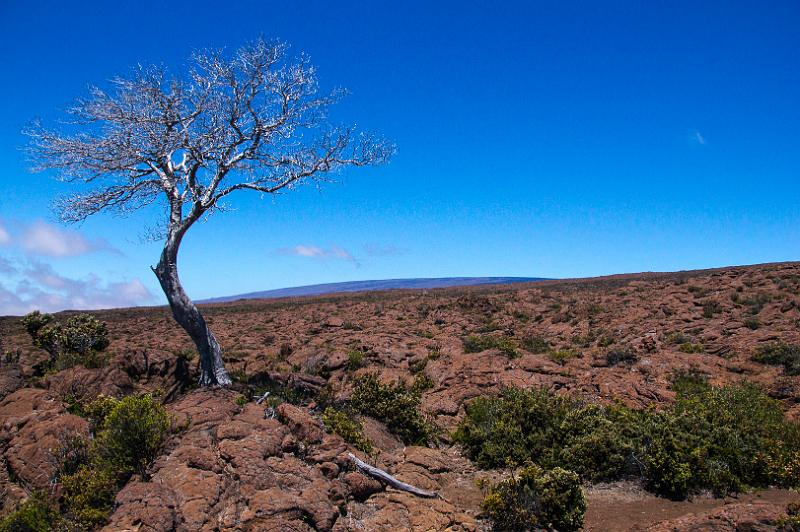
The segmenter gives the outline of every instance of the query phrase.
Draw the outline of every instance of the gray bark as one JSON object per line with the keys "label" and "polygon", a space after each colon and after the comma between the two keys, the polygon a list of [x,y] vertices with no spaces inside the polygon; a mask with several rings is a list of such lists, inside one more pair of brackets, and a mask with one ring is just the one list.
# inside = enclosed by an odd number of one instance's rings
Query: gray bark
{"label": "gray bark", "polygon": [[347,453],[349,457],[360,471],[371,477],[383,482],[396,489],[407,492],[420,497],[427,498],[441,498],[438,493],[421,489],[401,481],[388,473],[380,469],[370,465],[361,460],[351,453]]}
{"label": "gray bark", "polygon": [[153,270],[168,300],[174,318],[188,334],[196,345],[200,360],[200,375],[197,383],[202,386],[215,385],[226,386],[231,384],[231,380],[224,366],[221,354],[221,348],[215,336],[208,326],[200,311],[188,296],[183,288],[178,275],[177,264],[177,255],[182,236],[181,232],[170,232],[158,263]]}

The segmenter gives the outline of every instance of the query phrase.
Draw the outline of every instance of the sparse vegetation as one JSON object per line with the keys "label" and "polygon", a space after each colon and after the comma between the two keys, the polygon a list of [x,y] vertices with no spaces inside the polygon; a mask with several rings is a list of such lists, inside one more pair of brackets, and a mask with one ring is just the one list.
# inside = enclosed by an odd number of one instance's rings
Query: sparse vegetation
{"label": "sparse vegetation", "polygon": [[345,412],[337,410],[331,407],[327,407],[322,414],[322,420],[327,430],[341,436],[346,442],[350,443],[357,449],[367,454],[371,454],[373,450],[372,443],[363,433],[363,426],[355,417]]}
{"label": "sparse vegetation", "polygon": [[715,314],[722,312],[722,308],[719,302],[714,300],[709,300],[711,301],[706,301],[703,305],[703,309],[702,313],[703,317],[709,319],[713,318]]}
{"label": "sparse vegetation", "polygon": [[610,366],[623,365],[631,365],[635,364],[639,357],[637,353],[632,348],[619,348],[608,351],[605,356],[607,364]]}
{"label": "sparse vegetation", "polygon": [[34,492],[11,513],[0,519],[0,532],[49,532],[57,528],[55,526],[61,522],[61,518],[57,510],[48,500],[45,494],[38,492]]}
{"label": "sparse vegetation", "polygon": [[752,357],[754,361],[765,364],[783,366],[785,374],[791,376],[800,375],[800,345],[780,343],[776,343],[759,348]]}
{"label": "sparse vegetation", "polygon": [[381,383],[375,375],[367,375],[358,379],[355,384],[351,400],[353,407],[362,414],[371,416],[386,424],[387,428],[400,437],[405,443],[412,444],[424,445],[434,440],[437,429],[420,410],[420,398],[418,393],[405,387],[402,383],[390,384]]}
{"label": "sparse vegetation", "polygon": [[522,340],[521,344],[522,348],[534,354],[539,354],[547,352],[550,348],[549,342],[543,337],[536,335],[526,335]]}
{"label": "sparse vegetation", "polygon": [[702,344],[689,342],[685,342],[680,344],[678,348],[681,352],[689,354],[700,353],[704,352],[705,348]]}
{"label": "sparse vegetation", "polygon": [[465,353],[477,353],[492,349],[496,349],[510,358],[516,358],[520,355],[516,342],[511,338],[507,336],[479,335],[472,334],[462,339],[462,341]]}
{"label": "sparse vegetation", "polygon": [[578,476],[573,472],[558,468],[544,470],[535,465],[530,465],[513,474],[511,478],[500,482],[491,488],[482,505],[483,512],[491,519],[496,530],[543,530],[576,531],[582,528],[587,504]]}
{"label": "sparse vegetation", "polygon": [[347,354],[348,358],[347,369],[353,371],[359,369],[365,365],[365,354],[362,350],[358,349],[350,349]]}
{"label": "sparse vegetation", "polygon": [[553,361],[559,364],[563,365],[571,359],[576,358],[580,356],[580,352],[575,349],[567,348],[562,349],[550,350],[547,354]]}

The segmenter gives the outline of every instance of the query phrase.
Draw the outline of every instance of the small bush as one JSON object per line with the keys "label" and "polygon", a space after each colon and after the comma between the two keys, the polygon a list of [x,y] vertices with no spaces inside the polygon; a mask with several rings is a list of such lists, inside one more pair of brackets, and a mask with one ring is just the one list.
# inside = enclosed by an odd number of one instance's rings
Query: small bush
{"label": "small bush", "polygon": [[44,494],[36,492],[18,506],[16,510],[1,519],[0,520],[0,532],[49,532],[54,529],[56,524],[60,522],[60,517],[56,509],[52,507]]}
{"label": "small bush", "polygon": [[109,517],[120,482],[111,467],[95,465],[83,465],[74,474],[62,477],[61,482],[64,491],[63,502],[63,508],[68,516],[88,529],[92,529],[104,523]]}
{"label": "small bush", "polygon": [[423,372],[419,372],[415,377],[410,389],[412,393],[420,395],[426,391],[434,388],[435,384],[434,380],[427,374]]}
{"label": "small bush", "polygon": [[548,352],[548,356],[555,362],[559,364],[563,365],[571,359],[579,357],[580,355],[579,351],[572,349],[563,349],[553,350]]}
{"label": "small bush", "polygon": [[363,425],[353,417],[344,412],[336,410],[331,407],[327,407],[323,413],[322,419],[326,429],[342,437],[346,442],[350,443],[357,449],[367,454],[371,454],[373,449],[371,441],[363,433]]}
{"label": "small bush", "polygon": [[711,300],[704,303],[703,306],[703,310],[702,314],[704,318],[711,319],[716,314],[722,312],[722,308],[719,302]]}
{"label": "small bush", "polygon": [[682,352],[687,354],[700,353],[704,352],[704,346],[701,344],[697,344],[689,342],[684,343],[680,344],[678,349]]}
{"label": "small bush", "polygon": [[639,357],[632,349],[627,348],[625,349],[617,349],[611,350],[606,353],[606,361],[609,366],[615,366],[620,364],[629,365],[635,364]]}
{"label": "small bush", "polygon": [[420,410],[420,395],[408,389],[401,382],[393,385],[381,383],[375,375],[368,375],[358,379],[355,383],[351,401],[354,408],[361,413],[375,418],[385,423],[390,431],[399,436],[405,443],[425,445],[434,439],[436,432],[436,428]]}
{"label": "small bush", "polygon": [[31,338],[34,345],[48,352],[51,359],[39,369],[42,371],[61,370],[80,364],[88,368],[103,367],[107,362],[107,357],[101,353],[109,346],[106,324],[89,314],[77,314],[67,319],[63,324],[56,321],[52,315],[34,311],[23,318],[22,323]]}
{"label": "small bush", "polygon": [[358,349],[352,349],[348,351],[348,357],[347,370],[354,371],[364,366],[365,364],[365,355],[363,351]]}
{"label": "small bush", "polygon": [[52,454],[55,464],[55,470],[52,480],[57,483],[63,477],[75,474],[82,466],[90,462],[92,449],[89,440],[80,434],[65,434],[61,438],[61,444]]}
{"label": "small bush", "polygon": [[744,322],[745,326],[749,328],[751,330],[757,330],[760,326],[760,324],[757,318],[753,317],[754,318],[749,318],[744,320]]}
{"label": "small bush", "polygon": [[105,417],[98,435],[98,446],[103,457],[114,464],[115,470],[124,473],[143,473],[147,465],[158,456],[170,429],[170,422],[164,407],[148,394],[128,396],[118,401]]}
{"label": "small bush", "polygon": [[513,339],[506,336],[476,335],[470,335],[462,339],[465,353],[477,353],[492,349],[497,349],[502,353],[510,358],[516,358],[520,356],[517,346]]}
{"label": "small bush", "polygon": [[586,510],[586,499],[581,487],[578,475],[573,472],[558,468],[547,471],[533,465],[526,467],[510,478],[493,486],[482,504],[483,511],[491,519],[496,530],[544,530],[577,531],[582,527]]}
{"label": "small bush", "polygon": [[775,343],[770,345],[759,348],[756,352],[752,359],[757,362],[772,365],[782,365],[784,368],[784,374],[791,376],[800,375],[800,345],[780,343]]}
{"label": "small bush", "polygon": [[522,348],[534,354],[540,354],[549,351],[550,347],[549,342],[541,336],[533,335],[528,335],[523,338],[521,344]]}
{"label": "small bush", "polygon": [[779,519],[776,524],[780,532],[796,532],[800,531],[800,503],[794,502],[788,505],[786,511],[787,515]]}

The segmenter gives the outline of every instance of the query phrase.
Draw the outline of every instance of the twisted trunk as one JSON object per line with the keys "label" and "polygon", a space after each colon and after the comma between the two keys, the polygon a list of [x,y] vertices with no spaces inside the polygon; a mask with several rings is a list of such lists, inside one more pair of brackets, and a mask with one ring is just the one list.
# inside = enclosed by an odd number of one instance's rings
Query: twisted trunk
{"label": "twisted trunk", "polygon": [[227,386],[232,383],[222,361],[220,345],[214,335],[208,327],[201,313],[185,292],[179,279],[177,267],[177,258],[178,250],[183,233],[171,231],[164,246],[159,262],[153,270],[166,296],[175,319],[188,334],[195,344],[199,354],[201,371],[198,383],[202,386],[215,385]]}

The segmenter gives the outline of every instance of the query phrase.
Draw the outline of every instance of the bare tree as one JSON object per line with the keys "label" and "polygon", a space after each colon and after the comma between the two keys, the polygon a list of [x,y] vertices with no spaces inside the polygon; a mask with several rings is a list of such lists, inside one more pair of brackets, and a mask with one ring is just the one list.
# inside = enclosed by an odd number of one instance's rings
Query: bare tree
{"label": "bare tree", "polygon": [[314,68],[305,57],[293,61],[286,58],[286,44],[258,40],[227,56],[221,52],[195,53],[184,76],[171,76],[164,67],[139,68],[132,77],[111,79],[109,91],[94,86],[68,110],[67,132],[51,130],[36,124],[25,132],[30,138],[29,148],[35,171],[55,170],[61,180],[90,184],[89,190],[57,200],[55,208],[63,222],[79,222],[96,213],[111,211],[123,215],[160,201],[166,214],[160,236],[165,241],[158,264],[152,268],[169,302],[174,317],[194,341],[200,355],[200,385],[227,385],[231,382],[223,363],[220,346],[201,313],[182,288],[177,269],[178,249],[186,233],[195,223],[224,208],[224,200],[237,191],[250,191],[266,195],[277,194],[305,183],[318,183],[343,167],[379,164],[388,160],[395,148],[389,143],[365,134],[356,134],[354,127],[333,127],[327,120],[327,109],[344,95],[342,90],[320,95]]}

